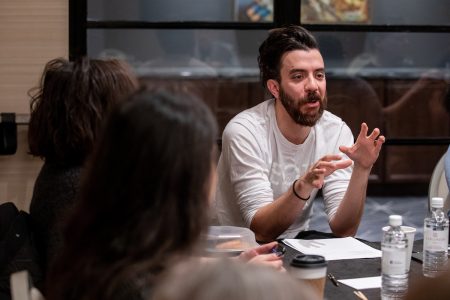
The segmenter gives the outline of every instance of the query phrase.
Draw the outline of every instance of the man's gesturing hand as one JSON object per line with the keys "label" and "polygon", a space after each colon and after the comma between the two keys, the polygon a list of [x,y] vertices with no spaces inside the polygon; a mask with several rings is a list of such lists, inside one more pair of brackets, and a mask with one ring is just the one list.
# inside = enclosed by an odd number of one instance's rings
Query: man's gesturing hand
{"label": "man's gesturing hand", "polygon": [[352,160],[341,160],[342,157],[339,155],[326,155],[313,164],[308,171],[300,180],[303,184],[318,189],[322,188],[325,177],[331,174],[335,171],[339,169],[343,169],[348,167],[352,164]]}
{"label": "man's gesturing hand", "polygon": [[355,144],[351,147],[341,146],[339,148],[342,152],[346,154],[349,158],[355,162],[355,166],[359,166],[366,169],[370,169],[376,161],[379,155],[382,145],[385,141],[385,137],[382,135],[380,135],[380,130],[376,127],[368,137],[367,135],[368,131],[368,127],[366,123],[361,123],[361,129]]}

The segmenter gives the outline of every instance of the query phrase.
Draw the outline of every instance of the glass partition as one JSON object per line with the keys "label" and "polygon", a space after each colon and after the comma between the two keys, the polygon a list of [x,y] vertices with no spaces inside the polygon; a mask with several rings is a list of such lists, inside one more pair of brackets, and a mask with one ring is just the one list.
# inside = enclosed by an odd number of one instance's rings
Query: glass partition
{"label": "glass partition", "polygon": [[441,78],[450,78],[450,33],[418,33],[396,32],[313,32],[318,41],[321,52],[324,58],[326,67],[329,74],[355,75],[367,77],[406,78],[418,78],[424,76],[429,76]]}
{"label": "glass partition", "polygon": [[121,0],[90,0],[88,3],[88,20],[116,20],[137,21],[160,22],[197,21],[222,22],[272,22],[274,10],[273,0],[197,0],[193,1],[179,0],[129,0],[125,1]]}
{"label": "glass partition", "polygon": [[300,20],[302,24],[349,24],[396,25],[450,25],[450,11],[448,1],[436,0],[331,0],[301,0],[301,11]]}
{"label": "glass partition", "polygon": [[[136,68],[139,74],[150,74],[188,76],[249,76],[258,77],[257,58],[259,46],[267,34],[267,30],[210,30],[170,29],[89,29],[88,34],[88,55],[95,57],[117,56],[125,59]],[[421,78],[450,79],[450,33],[333,32],[314,32],[323,56],[328,76],[354,76],[370,78],[415,79]]]}
{"label": "glass partition", "polygon": [[88,31],[88,55],[92,57],[119,57],[128,61],[140,75],[174,76],[185,77],[258,77],[259,73],[257,65],[257,59],[258,47],[267,35],[267,30],[176,30],[110,29],[93,29]]}

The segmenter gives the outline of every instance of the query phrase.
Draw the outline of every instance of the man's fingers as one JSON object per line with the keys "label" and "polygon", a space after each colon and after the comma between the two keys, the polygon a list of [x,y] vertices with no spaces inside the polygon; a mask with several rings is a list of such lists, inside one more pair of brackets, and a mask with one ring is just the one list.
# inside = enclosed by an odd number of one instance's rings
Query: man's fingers
{"label": "man's fingers", "polygon": [[323,170],[323,172],[318,172],[321,173],[326,173],[327,169],[332,170],[341,169],[346,168],[352,164],[352,161],[347,159],[348,160],[342,160],[334,162],[319,162],[316,167],[317,170]]}
{"label": "man's fingers", "polygon": [[368,138],[375,140],[379,135],[380,134],[380,130],[377,128],[375,128],[372,132]]}
{"label": "man's fingers", "polygon": [[347,154],[350,149],[351,148],[343,145],[341,145],[340,147],[339,145],[339,150],[345,154]]}
{"label": "man's fingers", "polygon": [[329,154],[331,155],[326,155],[322,157],[319,161],[319,162],[322,161],[331,162],[329,161],[340,160],[342,157],[340,155],[336,154]]}
{"label": "man's fingers", "polygon": [[334,163],[336,167],[336,169],[344,169],[352,165],[352,160],[348,159],[349,160],[345,160]]}
{"label": "man's fingers", "polygon": [[385,141],[385,137],[383,136],[379,136],[377,140],[375,140],[375,146],[377,151],[379,152],[381,149],[382,145]]}
{"label": "man's fingers", "polygon": [[328,162],[324,161],[320,161],[316,164],[315,169],[316,169],[333,168],[335,163],[336,162]]}
{"label": "man's fingers", "polygon": [[318,189],[322,188],[323,184],[323,179],[316,179],[318,180],[314,180],[312,183],[312,185],[315,186],[313,187]]}
{"label": "man's fingers", "polygon": [[313,173],[316,175],[321,175],[326,173],[326,169],[324,168],[315,168],[314,170],[313,168]]}
{"label": "man's fingers", "polygon": [[366,138],[367,136],[368,131],[368,127],[366,123],[362,122],[360,132],[358,138]]}

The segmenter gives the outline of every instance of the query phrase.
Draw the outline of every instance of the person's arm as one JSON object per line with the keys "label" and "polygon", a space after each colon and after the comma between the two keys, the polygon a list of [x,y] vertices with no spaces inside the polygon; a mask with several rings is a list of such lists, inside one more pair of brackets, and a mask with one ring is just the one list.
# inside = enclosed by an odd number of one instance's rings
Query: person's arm
{"label": "person's arm", "polygon": [[367,126],[364,122],[361,126],[361,130],[354,145],[350,147],[340,146],[339,149],[354,161],[354,166],[350,181],[346,192],[334,216],[330,221],[330,227],[333,233],[338,236],[353,236],[357,230],[363,213],[368,180],[372,166],[376,161],[382,146],[385,140],[384,136],[380,135],[379,129],[375,128],[369,136],[367,136],[368,130]]}
{"label": "person's arm", "polygon": [[[445,88],[446,83],[445,80],[441,80],[442,76],[439,71],[435,69],[431,69],[421,74],[419,79],[411,86],[412,87],[396,101],[394,103],[387,106],[383,108],[383,113],[388,114],[402,113],[406,106],[416,106],[418,103],[411,103],[411,101],[420,101],[424,98],[419,95],[423,92],[425,88],[431,84],[439,85],[441,87],[436,89],[431,93],[435,92],[440,93],[440,88]],[[427,95],[427,100],[435,98],[440,98],[435,95]]]}
{"label": "person's arm", "polygon": [[[306,202],[301,200],[294,195],[292,190],[289,190],[271,203],[264,206],[257,210],[251,222],[250,228],[255,234],[257,240],[260,241],[265,242],[274,240],[288,228],[302,212],[302,210]],[[312,189],[306,188],[298,188],[303,183],[297,182],[297,193],[303,198],[308,198]]]}
{"label": "person's arm", "polygon": [[[229,166],[230,180],[241,216],[255,234],[257,240],[261,242],[273,241],[288,228],[302,212],[305,202],[294,195],[290,182],[285,193],[275,199],[269,178],[269,167],[264,157],[267,146],[261,141],[262,137],[255,135],[255,131],[241,124],[234,123],[226,127],[223,136],[223,142],[222,155]],[[350,160],[341,160],[340,155],[329,155],[321,158],[301,177],[296,181],[295,188],[296,193],[304,199],[308,198],[314,189],[322,187],[324,178],[338,169],[345,168],[352,164]]]}
{"label": "person's arm", "polygon": [[[270,167],[267,156],[267,138],[263,136],[249,124],[231,123],[225,129],[223,135],[222,159],[225,161],[229,169],[229,179],[234,194],[226,196],[234,199],[244,221],[247,225],[255,234],[257,241],[272,241],[288,228],[302,210],[304,202],[297,198],[292,194],[292,190],[288,191],[278,199],[274,199],[273,191],[269,177]],[[297,190],[304,198],[308,197],[310,192],[300,187],[300,183],[298,183]]]}
{"label": "person's arm", "polygon": [[445,155],[444,162],[444,168],[447,185],[450,191],[450,147],[449,147]]}
{"label": "person's arm", "polygon": [[[299,198],[295,195],[292,186],[288,190],[273,202],[260,208],[253,217],[250,228],[254,231],[258,241],[269,241],[275,239],[289,227],[301,213],[306,201]],[[311,192],[315,189],[321,189],[325,177],[328,176],[338,169],[343,169],[348,167],[352,164],[350,160],[340,160],[342,156],[336,155],[327,155],[318,160],[308,171],[308,172],[298,179],[295,183],[294,189],[299,196],[304,199],[309,199]]]}

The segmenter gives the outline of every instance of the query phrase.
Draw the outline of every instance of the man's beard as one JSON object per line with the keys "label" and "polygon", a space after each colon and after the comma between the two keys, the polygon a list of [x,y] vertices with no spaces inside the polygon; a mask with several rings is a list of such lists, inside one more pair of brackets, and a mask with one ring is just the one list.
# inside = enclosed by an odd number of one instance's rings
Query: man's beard
{"label": "man's beard", "polygon": [[[311,127],[315,125],[317,121],[321,118],[326,107],[327,100],[326,96],[322,100],[318,94],[313,92],[308,94],[306,97],[302,98],[297,101],[286,93],[280,85],[280,90],[279,94],[280,100],[282,104],[288,113],[291,117],[293,121],[300,125],[305,126]],[[302,113],[301,108],[304,104],[308,103],[312,103],[318,100],[320,104],[319,109],[315,114]]]}

